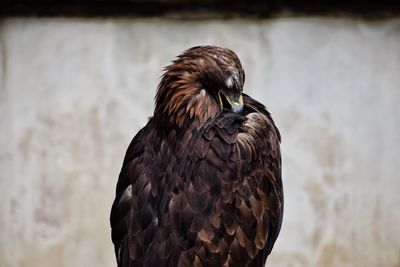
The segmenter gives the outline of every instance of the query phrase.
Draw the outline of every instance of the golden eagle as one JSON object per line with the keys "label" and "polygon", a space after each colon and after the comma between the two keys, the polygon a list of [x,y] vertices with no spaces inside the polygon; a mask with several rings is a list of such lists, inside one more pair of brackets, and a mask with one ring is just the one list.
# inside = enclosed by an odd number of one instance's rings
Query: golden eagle
{"label": "golden eagle", "polygon": [[262,104],[242,93],[245,75],[237,55],[229,49],[211,46],[197,46],[189,49],[177,57],[170,66],[166,67],[157,91],[154,115],[133,139],[127,150],[116,188],[116,195],[111,212],[112,239],[119,267],[146,266],[150,267],[203,266],[263,266],[272,249],[281,227],[283,208],[283,196],[281,176],[280,135],[269,113]]}

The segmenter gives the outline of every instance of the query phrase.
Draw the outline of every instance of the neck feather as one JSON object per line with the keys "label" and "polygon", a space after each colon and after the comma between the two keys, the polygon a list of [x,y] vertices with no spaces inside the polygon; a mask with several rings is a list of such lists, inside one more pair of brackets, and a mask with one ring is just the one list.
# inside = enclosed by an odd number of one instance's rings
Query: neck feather
{"label": "neck feather", "polygon": [[197,80],[196,75],[183,71],[169,70],[164,75],[160,83],[156,96],[156,104],[154,116],[157,120],[163,120],[163,124],[169,124],[172,126],[182,127],[187,122],[201,124],[210,118],[216,115],[220,109],[217,102],[201,85]]}

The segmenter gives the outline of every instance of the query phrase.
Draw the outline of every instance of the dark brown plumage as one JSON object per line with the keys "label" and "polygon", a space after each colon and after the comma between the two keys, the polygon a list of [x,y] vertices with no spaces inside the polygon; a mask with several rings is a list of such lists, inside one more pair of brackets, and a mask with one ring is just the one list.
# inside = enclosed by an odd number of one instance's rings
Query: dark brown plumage
{"label": "dark brown plumage", "polygon": [[206,266],[264,266],[267,257],[270,253],[281,227],[283,208],[283,195],[281,177],[280,135],[270,115],[262,104],[242,93],[245,76],[239,60],[232,50],[211,46],[191,48],[182,54],[166,69],[157,91],[154,115],[147,124],[134,138],[128,148],[118,180],[116,194],[111,213],[112,235],[118,266]]}

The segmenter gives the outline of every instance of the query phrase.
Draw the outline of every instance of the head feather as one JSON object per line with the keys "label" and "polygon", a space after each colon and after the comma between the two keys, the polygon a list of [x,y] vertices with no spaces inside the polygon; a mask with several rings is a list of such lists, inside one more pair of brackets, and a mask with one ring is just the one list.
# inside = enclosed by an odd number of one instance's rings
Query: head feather
{"label": "head feather", "polygon": [[156,105],[154,113],[154,117],[159,120],[163,120],[163,125],[169,124],[173,126],[181,127],[186,121],[201,123],[214,116],[221,110],[216,97],[219,90],[226,88],[229,90],[236,90],[241,92],[244,81],[244,73],[240,61],[234,52],[228,49],[212,46],[201,46],[189,49],[184,52],[175,59],[172,64],[166,67],[157,91],[156,98]]}

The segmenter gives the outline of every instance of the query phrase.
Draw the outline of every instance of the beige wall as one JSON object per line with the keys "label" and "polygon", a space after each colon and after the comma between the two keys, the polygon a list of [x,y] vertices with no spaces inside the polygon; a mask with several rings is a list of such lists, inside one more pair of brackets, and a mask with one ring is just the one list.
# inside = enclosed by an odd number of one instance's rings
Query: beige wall
{"label": "beige wall", "polygon": [[132,137],[145,123],[152,112],[155,89],[163,66],[184,49],[198,44],[215,44],[230,47],[238,53],[246,71],[245,91],[267,105],[283,135],[282,151],[284,163],[285,205],[284,223],[269,265],[277,267],[400,267],[400,20],[368,22],[342,19],[295,18],[266,21],[209,21],[187,22],[166,20],[10,19],[0,21],[0,230],[0,266],[8,267],[15,266],[115,266],[108,219],[116,181],[125,150]]}

